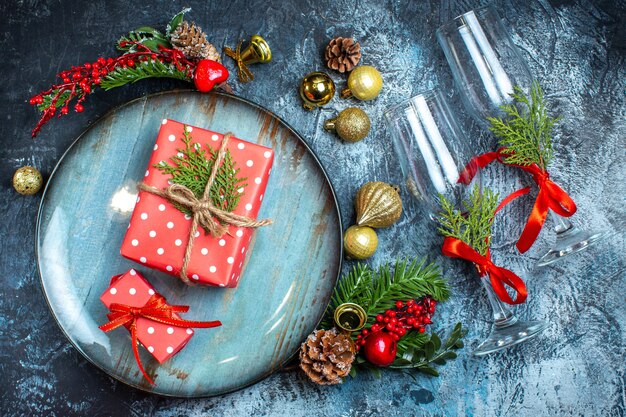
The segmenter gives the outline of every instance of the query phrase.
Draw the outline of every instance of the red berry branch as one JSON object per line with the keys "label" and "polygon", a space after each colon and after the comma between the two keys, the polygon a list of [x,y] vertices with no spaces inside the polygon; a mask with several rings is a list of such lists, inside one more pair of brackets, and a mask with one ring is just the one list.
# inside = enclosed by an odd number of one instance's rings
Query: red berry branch
{"label": "red berry branch", "polygon": [[[32,132],[32,136],[35,137],[43,125],[47,122],[59,111],[58,117],[68,114],[71,101],[77,99],[73,109],[80,114],[84,109],[82,103],[95,87],[106,81],[110,74],[118,69],[133,68],[139,62],[156,61],[168,65],[173,65],[177,71],[182,72],[191,80],[195,63],[187,59],[182,52],[175,49],[166,48],[159,45],[159,50],[155,52],[139,42],[126,42],[122,41],[119,46],[126,47],[133,43],[138,50],[135,52],[130,52],[116,58],[99,58],[93,63],[86,63],[81,66],[74,66],[69,70],[62,71],[56,76],[61,79],[62,83],[53,85],[50,89],[41,92],[30,99],[29,104],[37,106],[42,113],[41,117]],[[104,87],[105,91],[111,87],[107,88],[106,83]]]}
{"label": "red berry branch", "polygon": [[373,364],[381,366],[389,366],[396,358],[396,343],[409,331],[413,330],[421,333],[425,333],[425,326],[432,323],[431,319],[435,311],[436,301],[432,298],[427,296],[419,300],[410,299],[405,303],[399,300],[395,304],[395,308],[386,310],[383,314],[376,315],[376,322],[369,328],[364,328],[356,338],[356,348],[358,352],[363,347],[366,359]]}
{"label": "red berry branch", "polygon": [[[60,72],[57,76],[62,82],[54,85],[49,89],[30,97],[29,104],[37,107],[42,114],[38,122],[32,131],[32,137],[36,136],[43,126],[55,115],[60,117],[69,113],[69,106],[74,102],[74,111],[81,113],[84,109],[83,104],[88,94],[98,87],[107,90],[146,78],[157,77],[165,77],[178,79],[190,82],[193,80],[198,90],[202,92],[210,91],[214,85],[225,82],[229,75],[227,69],[218,62],[195,56],[188,56],[180,49],[183,45],[170,43],[171,33],[182,23],[184,13],[189,10],[184,10],[172,18],[165,34],[149,27],[143,27],[132,31],[117,42],[117,47],[125,53],[117,58],[99,58],[93,63],[88,63]],[[203,37],[201,42],[209,44]],[[196,42],[199,37],[196,32]]]}

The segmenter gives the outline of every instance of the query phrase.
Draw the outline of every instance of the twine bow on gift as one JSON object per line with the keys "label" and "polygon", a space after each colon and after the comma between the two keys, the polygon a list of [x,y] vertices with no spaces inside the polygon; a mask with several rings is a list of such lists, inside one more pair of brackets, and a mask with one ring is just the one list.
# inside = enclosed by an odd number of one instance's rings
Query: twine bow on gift
{"label": "twine bow on gift", "polygon": [[[523,280],[510,270],[497,266],[492,262],[489,250],[487,250],[486,257],[480,254],[467,244],[459,239],[451,237],[445,237],[442,248],[442,252],[445,256],[467,260],[475,264],[478,271],[481,277],[488,275],[492,286],[499,299],[508,304],[521,304],[527,299],[527,289]],[[512,288],[517,293],[514,301],[506,290],[505,286]]]}
{"label": "twine bow on gift", "polygon": [[238,78],[242,83],[246,83],[254,80],[254,76],[247,66],[242,57],[241,52],[241,48],[244,41],[242,39],[238,44],[235,50],[234,50],[229,47],[224,47],[223,50],[224,53],[235,61],[237,65],[238,69]]}
{"label": "twine bow on gift", "polygon": [[192,221],[182,266],[179,276],[184,283],[191,284],[187,275],[187,268],[191,258],[192,250],[198,226],[202,227],[215,237],[220,237],[227,232],[230,225],[255,228],[272,224],[272,219],[257,220],[222,210],[213,204],[210,197],[210,190],[226,152],[226,147],[232,133],[228,132],[224,136],[222,142],[203,193],[202,198],[197,198],[191,189],[179,184],[173,184],[168,187],[161,189],[142,183],[138,185],[139,190],[153,194],[163,198],[169,202],[184,207],[192,213]]}
{"label": "twine bow on gift", "polygon": [[211,321],[207,322],[199,321],[191,321],[175,317],[175,313],[184,313],[189,310],[189,306],[181,305],[168,305],[164,297],[158,294],[153,294],[143,307],[132,307],[124,304],[112,303],[109,307],[110,313],[106,315],[110,321],[98,327],[106,333],[121,326],[127,327],[131,334],[133,353],[139,368],[143,375],[150,384],[156,385],[145,370],[141,362],[138,350],[137,327],[137,319],[141,317],[157,322],[169,325],[185,328],[209,328],[221,326],[221,321]]}
{"label": "twine bow on gift", "polygon": [[[536,164],[526,166],[506,163],[503,158],[511,155],[504,152],[506,148],[501,148],[494,152],[489,152],[472,158],[460,175],[458,183],[469,184],[475,175],[479,168],[483,168],[492,162],[497,161],[503,164],[519,168],[531,174],[539,190],[531,213],[516,245],[521,254],[526,252],[536,240],[544,224],[548,213],[550,209],[559,215],[565,217],[571,217],[577,210],[575,202],[563,189],[550,179],[549,173]],[[512,193],[510,197],[516,197],[530,193],[531,187],[525,187]]]}

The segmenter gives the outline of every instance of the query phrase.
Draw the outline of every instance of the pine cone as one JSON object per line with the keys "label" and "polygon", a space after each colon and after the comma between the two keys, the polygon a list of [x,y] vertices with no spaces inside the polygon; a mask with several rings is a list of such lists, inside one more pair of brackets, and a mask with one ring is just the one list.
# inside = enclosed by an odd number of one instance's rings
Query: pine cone
{"label": "pine cone", "polygon": [[340,383],[344,377],[349,374],[355,355],[354,345],[349,335],[336,331],[338,329],[334,328],[329,330],[317,330],[309,336],[306,341],[302,344],[300,351],[300,367],[313,382],[322,385],[331,385]]}
{"label": "pine cone", "polygon": [[360,44],[351,38],[346,38],[338,37],[330,41],[330,42],[326,48],[325,55],[326,64],[328,68],[336,70],[342,73],[351,71],[359,62],[361,57]]}
{"label": "pine cone", "polygon": [[187,58],[192,59],[207,59],[219,62],[221,61],[219,52],[212,44],[207,41],[206,35],[201,28],[193,23],[189,24],[187,21],[183,21],[170,36],[170,40],[174,48],[184,53]]}

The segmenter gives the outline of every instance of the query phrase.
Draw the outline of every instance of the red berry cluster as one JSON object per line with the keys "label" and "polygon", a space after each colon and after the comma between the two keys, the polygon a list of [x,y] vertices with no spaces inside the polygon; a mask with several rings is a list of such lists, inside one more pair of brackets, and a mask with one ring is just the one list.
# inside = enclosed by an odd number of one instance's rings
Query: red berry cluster
{"label": "red berry cluster", "polygon": [[405,303],[401,301],[395,302],[395,308],[386,310],[383,314],[376,315],[376,322],[369,328],[363,329],[357,337],[356,346],[358,351],[366,342],[367,337],[372,334],[382,331],[390,333],[394,341],[398,341],[408,331],[413,329],[422,333],[425,331],[425,326],[432,323],[431,318],[435,312],[436,300],[428,296],[418,300],[409,300]]}
{"label": "red berry cluster", "polygon": [[61,106],[58,117],[68,114],[70,101],[77,98],[74,110],[81,113],[84,109],[82,103],[85,99],[87,94],[91,93],[94,86],[98,86],[106,75],[118,68],[134,67],[139,61],[158,60],[164,63],[173,64],[181,71],[185,71],[191,79],[195,64],[187,59],[182,52],[174,49],[159,47],[159,51],[155,52],[138,42],[130,42],[122,41],[118,45],[125,48],[134,43],[136,51],[127,53],[119,57],[106,59],[101,57],[92,63],[86,63],[81,66],[74,66],[69,70],[63,71],[56,75],[61,79],[63,83],[55,84],[49,89],[34,96],[29,100],[30,105],[41,105],[46,103],[46,107],[42,109],[42,116],[32,132],[32,136],[35,137],[43,125],[51,119],[57,112],[57,105]]}

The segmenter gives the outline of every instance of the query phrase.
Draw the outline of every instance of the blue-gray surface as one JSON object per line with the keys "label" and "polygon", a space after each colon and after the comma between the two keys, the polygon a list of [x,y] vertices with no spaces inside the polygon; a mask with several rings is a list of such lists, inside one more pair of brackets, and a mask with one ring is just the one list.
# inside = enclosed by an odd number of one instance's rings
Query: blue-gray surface
{"label": "blue-gray surface", "polygon": [[[37,118],[24,99],[49,85],[58,71],[95,58],[114,54],[114,41],[128,29],[147,24],[164,26],[169,16],[188,4],[194,8],[190,17],[201,25],[219,47],[258,32],[270,40],[274,56],[272,64],[253,67],[257,79],[247,86],[231,81],[236,93],[271,109],[298,129],[322,160],[339,194],[343,219],[347,225],[353,217],[352,198],[358,186],[371,179],[398,181],[399,175],[381,113],[385,107],[423,89],[441,86],[454,100],[448,68],[432,34],[440,23],[480,3],[469,1],[317,1],[145,2],[109,1],[69,2],[28,0],[3,2],[0,9],[2,55],[0,117],[1,162],[0,333],[0,407],[3,415],[178,416],[299,415],[477,415],[624,415],[626,406],[624,353],[626,316],[623,287],[626,283],[624,198],[626,194],[624,160],[626,66],[625,5],[623,1],[496,1],[496,7],[514,30],[514,39],[563,118],[552,173],[580,205],[574,220],[585,227],[619,231],[592,252],[580,254],[570,261],[540,271],[531,268],[539,253],[554,236],[547,228],[529,254],[520,256],[513,246],[531,202],[512,210],[498,228],[493,257],[526,278],[531,298],[517,310],[520,316],[549,320],[550,328],[536,340],[480,360],[470,355],[470,349],[489,329],[487,300],[467,265],[438,256],[440,240],[420,209],[411,207],[398,225],[380,233],[381,247],[371,262],[376,264],[396,255],[427,254],[441,264],[455,292],[436,319],[441,330],[460,319],[470,330],[467,348],[435,378],[387,372],[380,379],[364,374],[337,387],[315,387],[299,373],[278,373],[251,387],[226,396],[199,400],[177,400],[148,395],[117,383],[88,363],[64,338],[49,311],[40,288],[34,256],[34,226],[40,197],[20,197],[10,187],[12,171],[25,164],[36,165],[46,178],[66,148],[82,130],[112,107],[144,94],[184,86],[174,82],[150,81],[88,98],[85,113],[50,122],[35,141],[28,135]],[[369,138],[359,144],[344,144],[321,129],[322,120],[352,103],[336,99],[326,110],[308,113],[301,110],[296,88],[302,74],[322,67],[321,56],[325,43],[336,35],[353,35],[363,44],[363,62],[380,67],[387,86],[378,101],[359,104],[372,116],[374,129]],[[528,180],[514,173],[493,168],[489,182],[503,193]],[[493,148],[493,139],[463,118],[476,152]]]}

